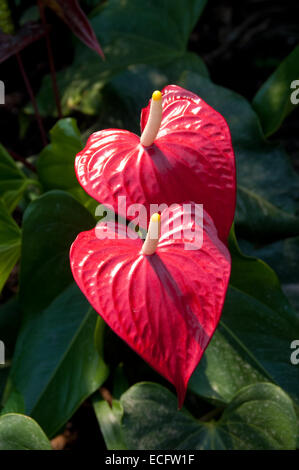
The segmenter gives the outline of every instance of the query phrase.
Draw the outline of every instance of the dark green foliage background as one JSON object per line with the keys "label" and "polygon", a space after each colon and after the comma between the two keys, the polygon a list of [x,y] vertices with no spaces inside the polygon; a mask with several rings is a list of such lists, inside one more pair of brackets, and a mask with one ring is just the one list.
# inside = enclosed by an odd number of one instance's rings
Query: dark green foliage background
{"label": "dark green foliage background", "polygon": [[[19,267],[18,293],[0,305],[0,338],[6,345],[6,365],[0,368],[0,449],[50,449],[50,439],[60,432],[86,399],[92,406],[107,449],[295,449],[299,438],[299,366],[291,363],[291,342],[299,339],[299,179],[285,149],[278,140],[268,138],[276,132],[295,107],[290,105],[290,83],[299,78],[298,45],[261,87],[251,103],[235,92],[212,82],[203,59],[187,49],[190,35],[205,8],[206,0],[109,0],[97,6],[98,2],[87,1],[92,25],[106,56],[105,62],[76,39],[73,62],[58,73],[64,118],[56,122],[50,133],[50,144],[30,159],[37,169],[37,174],[14,161],[4,147],[0,146],[0,290],[4,285],[17,262]],[[97,204],[80,187],[74,174],[74,158],[91,131],[107,127],[121,127],[139,134],[139,115],[154,90],[170,83],[180,85],[198,94],[225,117],[230,127],[237,165],[238,196],[236,216],[230,239],[232,274],[221,321],[212,340],[191,379],[184,410],[178,411],[173,389],[120,341],[105,325],[73,282],[68,259],[69,248],[78,233],[94,226],[100,218],[94,216]],[[49,119],[56,114],[50,78],[45,76],[37,97],[41,114]],[[86,115],[93,126],[79,129],[74,116]],[[109,405],[98,391],[103,384],[110,390],[114,400]]]}

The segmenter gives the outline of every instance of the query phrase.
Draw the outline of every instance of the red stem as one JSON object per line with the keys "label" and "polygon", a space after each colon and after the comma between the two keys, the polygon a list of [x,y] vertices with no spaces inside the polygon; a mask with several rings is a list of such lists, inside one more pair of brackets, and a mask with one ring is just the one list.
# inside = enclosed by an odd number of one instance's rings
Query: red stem
{"label": "red stem", "polygon": [[45,30],[48,58],[52,83],[53,92],[55,97],[56,106],[58,114],[59,119],[63,118],[62,117],[62,113],[60,97],[56,77],[56,73],[54,61],[51,44],[49,33],[48,29],[44,10],[44,6],[41,0],[38,0],[38,5],[39,9],[40,17],[44,26]]}
{"label": "red stem", "polygon": [[18,53],[17,51],[16,56],[20,70],[22,75],[29,95],[35,112],[36,120],[37,120],[43,144],[45,146],[48,144],[45,130],[43,126],[42,120],[40,115],[31,85],[23,65],[23,63],[19,51]]}
{"label": "red stem", "polygon": [[113,399],[113,397],[109,390],[105,387],[101,386],[99,390],[101,396],[104,400],[108,402],[109,406],[112,407]]}
{"label": "red stem", "polygon": [[12,150],[8,150],[9,154],[13,157],[13,159],[21,162],[30,170],[36,173],[37,171],[34,165],[33,165],[24,158],[13,151]]}

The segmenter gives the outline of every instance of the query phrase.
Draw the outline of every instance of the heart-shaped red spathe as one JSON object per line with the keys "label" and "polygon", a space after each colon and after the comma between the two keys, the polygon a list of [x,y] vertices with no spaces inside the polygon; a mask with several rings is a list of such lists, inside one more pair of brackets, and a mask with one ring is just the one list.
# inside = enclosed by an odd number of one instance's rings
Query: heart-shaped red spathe
{"label": "heart-shaped red spathe", "polygon": [[[222,116],[196,95],[178,86],[170,85],[162,90],[163,100],[162,105],[163,109],[161,126],[154,143],[146,148],[140,142],[140,137],[128,131],[115,129],[102,130],[91,135],[86,146],[76,157],[75,166],[77,177],[83,188],[95,199],[103,204],[112,206],[115,212],[130,220],[134,217],[118,209],[118,196],[126,196],[127,207],[136,203],[145,205],[148,215],[151,215],[150,204],[163,204],[182,203],[188,199],[202,205],[213,219],[221,239],[226,242],[234,217],[236,196],[235,160],[228,125]],[[149,113],[150,103],[141,113],[141,131],[145,126]]]}
{"label": "heart-shaped red spathe", "polygon": [[141,253],[143,241],[136,237],[136,233],[122,225],[100,222],[94,230],[80,233],[71,247],[70,258],[74,279],[93,307],[116,333],[148,363],[175,386],[178,394],[179,408],[183,403],[188,382],[210,340],[219,321],[229,280],[231,263],[229,251],[223,242],[218,238],[215,226],[210,216],[204,211],[204,226],[202,231],[199,219],[196,215],[195,204],[180,205],[164,210],[161,215],[161,235],[155,254],[148,256]]}

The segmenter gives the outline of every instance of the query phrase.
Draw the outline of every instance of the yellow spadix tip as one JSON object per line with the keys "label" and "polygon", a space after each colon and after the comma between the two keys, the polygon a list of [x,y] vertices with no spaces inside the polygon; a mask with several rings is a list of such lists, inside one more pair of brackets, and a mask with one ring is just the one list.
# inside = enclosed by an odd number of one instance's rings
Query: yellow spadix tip
{"label": "yellow spadix tip", "polygon": [[161,215],[158,213],[154,213],[151,217],[151,221],[154,222],[160,222],[161,218]]}
{"label": "yellow spadix tip", "polygon": [[157,101],[161,100],[162,96],[162,94],[159,90],[155,90],[157,91],[154,91],[152,95],[152,99],[155,101]]}

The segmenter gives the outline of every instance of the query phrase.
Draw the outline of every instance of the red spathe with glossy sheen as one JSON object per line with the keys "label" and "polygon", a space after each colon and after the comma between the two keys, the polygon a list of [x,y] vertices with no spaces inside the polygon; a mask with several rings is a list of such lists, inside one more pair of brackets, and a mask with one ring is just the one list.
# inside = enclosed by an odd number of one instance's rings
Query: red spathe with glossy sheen
{"label": "red spathe with glossy sheen", "polygon": [[[76,282],[91,304],[113,330],[124,340],[145,360],[177,388],[179,407],[183,404],[188,382],[210,340],[219,321],[229,280],[231,263],[229,251],[223,243],[219,240],[215,226],[210,216],[204,211],[204,228],[203,232],[195,216],[194,205],[187,207],[178,204],[174,209],[167,209],[161,213],[161,234],[156,253],[148,257],[141,253],[142,239],[120,239],[117,234],[118,229],[124,237],[126,227],[100,222],[94,230],[80,233],[71,247],[70,256],[72,272]],[[99,237],[105,233],[110,238],[102,239],[96,238],[96,232]],[[200,232],[203,236],[203,242],[201,247],[200,240]],[[174,233],[181,237],[174,239]]]}
{"label": "red spathe with glossy sheen", "polygon": [[[203,205],[214,221],[221,239],[226,242],[234,217],[236,196],[235,163],[229,128],[224,118],[195,94],[171,84],[163,89],[163,110],[161,126],[154,143],[148,147],[140,145],[140,137],[128,131],[115,129],[110,129],[97,132],[91,135],[86,146],[76,157],[75,166],[78,179],[83,188],[94,198],[105,205],[111,205],[117,213],[119,196],[127,196],[127,205],[138,203],[144,204],[148,212],[148,221],[150,213],[150,204],[163,204],[182,203],[188,199]],[[141,131],[143,130],[148,119],[149,105],[141,112]],[[126,214],[121,213],[122,216],[133,219]]]}

